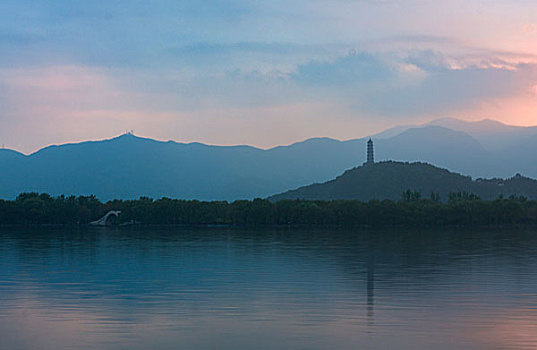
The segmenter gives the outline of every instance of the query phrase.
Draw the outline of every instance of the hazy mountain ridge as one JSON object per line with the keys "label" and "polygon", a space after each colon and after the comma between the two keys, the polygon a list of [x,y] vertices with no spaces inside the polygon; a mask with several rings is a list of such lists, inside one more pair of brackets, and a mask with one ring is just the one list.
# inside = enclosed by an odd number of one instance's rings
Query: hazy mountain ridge
{"label": "hazy mountain ridge", "polygon": [[485,119],[480,121],[470,122],[449,118],[444,118],[433,121],[427,124],[445,127],[454,130],[464,132],[472,136],[486,148],[491,151],[496,151],[511,148],[516,148],[522,140],[537,135],[537,127],[523,127],[507,125],[491,119]]}
{"label": "hazy mountain ridge", "polygon": [[420,161],[427,162],[462,173],[478,177],[489,176],[494,167],[492,163],[492,156],[479,142],[469,135],[465,133],[438,126],[427,126],[419,128],[411,128],[396,136],[385,140],[379,140],[377,143],[377,160],[391,160]]}
{"label": "hazy mountain ridge", "polygon": [[408,190],[420,192],[426,199],[433,193],[439,195],[441,200],[447,200],[451,192],[465,192],[475,194],[484,199],[491,200],[501,196],[522,196],[532,199],[537,199],[537,180],[529,179],[518,174],[510,179],[480,179],[474,180],[470,177],[461,175],[426,163],[408,163],[388,161],[372,164],[367,164],[347,171],[333,180],[303,187],[270,197],[272,201],[288,199],[324,200],[349,199],[367,201],[375,199],[380,200],[386,199],[397,200],[401,199],[403,192]]}
{"label": "hazy mountain ridge", "polygon": [[[20,192],[30,191],[47,192],[53,194],[94,194],[104,200],[114,198],[136,198],[140,196],[169,197],[209,200],[230,200],[244,198],[265,197],[301,186],[332,179],[348,169],[364,163],[366,138],[343,141],[326,138],[313,138],[290,145],[280,146],[265,150],[249,146],[215,146],[198,143],[183,143],[172,141],[159,141],[126,134],[112,139],[50,146],[28,155],[5,149],[0,150],[0,198],[13,198]],[[375,139],[376,160],[425,161],[461,173],[477,177],[509,177],[517,173],[537,178],[537,134],[518,138],[516,146],[494,151],[486,148],[474,137],[467,133],[435,125],[407,128],[391,137]],[[513,128],[520,134],[520,127],[509,127],[502,132],[506,133]],[[528,134],[533,128],[522,128]]]}
{"label": "hazy mountain ridge", "polygon": [[[323,166],[323,151],[330,158],[335,151],[322,139],[320,145],[311,145],[309,140],[296,147],[263,150],[248,146],[221,147],[195,143],[162,142],[126,134],[113,139],[47,147],[30,155],[15,159],[0,155],[0,162],[5,170],[0,176],[0,197],[11,198],[24,191],[48,192],[54,194],[95,194],[102,199],[121,198],[136,198],[140,196],[160,197],[165,196],[202,199],[226,199],[249,198],[253,196],[266,196],[285,189],[314,181],[319,177],[333,176],[342,169],[353,165],[355,154],[339,157],[328,166]],[[332,140],[330,144],[341,145],[340,141]]]}
{"label": "hazy mountain ridge", "polygon": [[508,125],[491,119],[485,119],[477,121],[468,121],[452,118],[439,118],[424,124],[397,126],[393,127],[372,136],[376,138],[384,139],[396,136],[412,128],[421,128],[429,126],[438,126],[457,131],[463,132],[469,135],[478,141],[483,147],[489,151],[496,151],[508,148],[514,148],[524,139],[537,135],[537,126],[526,126],[528,127]]}

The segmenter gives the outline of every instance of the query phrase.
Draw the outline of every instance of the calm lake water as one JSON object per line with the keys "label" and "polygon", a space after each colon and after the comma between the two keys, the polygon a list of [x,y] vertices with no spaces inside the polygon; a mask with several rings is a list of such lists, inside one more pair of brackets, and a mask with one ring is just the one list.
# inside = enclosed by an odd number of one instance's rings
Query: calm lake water
{"label": "calm lake water", "polygon": [[537,231],[393,231],[294,230],[159,229],[1,229],[0,234],[0,349],[432,349],[537,349]]}

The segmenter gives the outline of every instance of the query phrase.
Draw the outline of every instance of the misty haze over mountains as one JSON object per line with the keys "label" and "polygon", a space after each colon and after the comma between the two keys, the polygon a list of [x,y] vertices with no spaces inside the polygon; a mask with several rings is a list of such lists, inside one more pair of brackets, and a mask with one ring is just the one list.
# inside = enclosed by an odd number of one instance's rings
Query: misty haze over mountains
{"label": "misty haze over mountains", "polygon": [[[66,194],[85,195],[94,194],[102,200],[117,198],[137,198],[141,196],[210,200],[231,200],[243,198],[265,197],[311,183],[327,181],[364,162],[366,138],[344,141],[339,141],[327,138],[315,138],[289,145],[264,150],[248,146],[213,146],[197,143],[162,142],[126,134],[113,139],[47,147],[28,156],[11,150],[0,149],[0,198],[13,198],[21,192],[38,191],[55,195]],[[467,122],[454,119],[439,119],[425,125],[392,128],[374,136],[376,160],[421,161],[474,177],[511,177],[518,173],[537,179],[537,127],[514,127],[490,120]]]}

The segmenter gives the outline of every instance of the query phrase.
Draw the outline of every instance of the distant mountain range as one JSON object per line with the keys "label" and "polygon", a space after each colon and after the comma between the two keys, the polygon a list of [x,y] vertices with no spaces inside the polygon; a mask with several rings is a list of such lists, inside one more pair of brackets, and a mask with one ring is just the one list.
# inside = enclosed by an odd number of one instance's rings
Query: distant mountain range
{"label": "distant mountain range", "polygon": [[382,200],[386,199],[397,200],[401,199],[404,192],[408,190],[420,193],[423,198],[430,198],[431,194],[438,195],[440,200],[447,201],[450,194],[459,192],[476,195],[483,199],[490,200],[495,199],[501,196],[508,197],[512,195],[521,196],[532,199],[537,199],[537,180],[524,177],[518,174],[510,179],[482,179],[474,180],[470,177],[462,175],[424,163],[408,163],[388,161],[363,165],[347,171],[333,180],[318,184],[313,184],[270,197],[272,201],[287,199],[325,200],[348,199],[366,201],[374,199]]}
{"label": "distant mountain range", "polygon": [[[366,138],[344,141],[322,138],[315,138],[289,145],[265,150],[247,146],[213,146],[197,143],[162,142],[126,134],[109,140],[86,142],[47,147],[28,156],[8,149],[0,149],[0,198],[13,198],[20,192],[35,191],[53,194],[94,194],[103,200],[115,198],[162,197],[208,200],[231,200],[243,198],[265,197],[297,187],[329,180],[364,162]],[[454,119],[440,119],[424,125],[397,127],[373,136],[377,160],[417,161],[426,162],[473,177],[511,177],[517,173],[537,178],[537,127],[515,127],[488,120],[477,122],[466,122]]]}

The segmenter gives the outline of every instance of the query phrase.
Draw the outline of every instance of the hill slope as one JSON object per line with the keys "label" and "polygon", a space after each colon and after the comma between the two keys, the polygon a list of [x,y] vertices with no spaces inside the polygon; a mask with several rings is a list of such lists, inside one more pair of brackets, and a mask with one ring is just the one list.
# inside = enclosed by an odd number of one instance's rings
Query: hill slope
{"label": "hill slope", "polygon": [[427,198],[432,193],[438,193],[441,200],[446,200],[451,192],[466,191],[477,195],[484,199],[493,199],[500,196],[520,195],[537,200],[537,181],[519,175],[507,180],[495,179],[487,180],[479,179],[474,181],[471,177],[465,176],[424,163],[408,163],[388,161],[358,167],[347,171],[333,180],[323,183],[306,186],[270,197],[269,199],[275,201],[287,199],[331,200],[338,199],[352,199],[366,201],[373,199],[387,199],[396,200],[401,199],[402,193],[407,190],[417,191]]}

